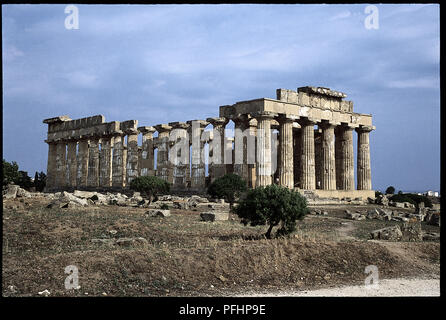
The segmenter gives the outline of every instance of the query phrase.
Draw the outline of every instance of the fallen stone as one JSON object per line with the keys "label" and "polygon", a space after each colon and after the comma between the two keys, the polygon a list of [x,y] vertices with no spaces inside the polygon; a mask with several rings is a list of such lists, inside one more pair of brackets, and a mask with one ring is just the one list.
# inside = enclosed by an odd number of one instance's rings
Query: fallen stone
{"label": "fallen stone", "polygon": [[177,209],[185,210],[189,210],[189,203],[183,200],[184,201],[173,201],[173,207]]}
{"label": "fallen stone", "polygon": [[366,219],[366,216],[359,213],[352,213],[348,210],[345,210],[346,216],[346,218],[353,220],[362,220]]}
{"label": "fallen stone", "polygon": [[440,239],[440,233],[429,232],[427,233],[423,233],[422,238],[423,241],[439,241]]}
{"label": "fallen stone", "polygon": [[406,222],[401,225],[400,229],[402,233],[402,239],[408,241],[422,241],[423,238],[422,235],[421,223],[418,221],[416,222]]}
{"label": "fallen stone", "polygon": [[92,197],[98,193],[96,192],[82,191],[78,190],[74,190],[73,195],[78,198],[82,198],[87,199]]}
{"label": "fallen stone", "polygon": [[8,199],[12,199],[17,197],[17,193],[19,189],[19,187],[18,185],[14,185],[10,184],[11,185],[8,185],[6,190],[4,191],[3,192],[3,198]]}
{"label": "fallen stone", "polygon": [[147,215],[153,217],[157,216],[162,217],[166,217],[170,216],[170,210],[154,209],[149,209],[146,213]]}
{"label": "fallen stone", "polygon": [[426,222],[430,225],[440,226],[440,213],[434,212],[435,213],[430,213],[428,217],[426,218]]}
{"label": "fallen stone", "polygon": [[204,212],[200,213],[200,217],[202,221],[221,221],[228,220],[229,218],[229,212],[222,212],[215,211],[211,212]]}
{"label": "fallen stone", "polygon": [[31,194],[26,190],[19,187],[16,194],[17,197],[31,197]]}
{"label": "fallen stone", "polygon": [[390,226],[392,227],[388,227],[372,231],[371,234],[372,239],[389,240],[399,241],[402,237],[402,233],[400,227],[398,226]]}
{"label": "fallen stone", "polygon": [[369,219],[377,219],[380,215],[379,211],[375,208],[376,209],[369,210],[367,213],[367,214],[366,218]]}
{"label": "fallen stone", "polygon": [[194,195],[190,197],[188,201],[190,202],[194,202],[201,203],[209,202],[207,198],[202,197],[195,195]]}

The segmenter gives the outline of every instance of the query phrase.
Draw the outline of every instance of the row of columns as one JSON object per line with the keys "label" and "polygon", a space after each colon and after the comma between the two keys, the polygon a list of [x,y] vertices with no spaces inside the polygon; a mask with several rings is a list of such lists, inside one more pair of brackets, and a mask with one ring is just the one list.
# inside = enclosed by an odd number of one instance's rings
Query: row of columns
{"label": "row of columns", "polygon": [[[225,127],[229,120],[225,118],[210,118],[203,120],[162,124],[152,127],[141,127],[100,137],[91,136],[76,140],[65,140],[49,143],[48,170],[48,186],[93,187],[123,187],[129,184],[131,180],[138,176],[156,175],[179,188],[203,189],[205,185],[205,166],[202,155],[205,143],[210,142],[210,158],[218,156],[221,162],[209,165],[209,172],[212,180],[231,171],[243,177],[250,187],[265,186],[273,183],[271,125],[274,120],[279,123],[278,184],[291,188],[297,186],[302,189],[311,190],[318,188],[326,190],[354,190],[353,127],[323,121],[318,123],[315,119],[290,116],[264,112],[254,116],[246,115],[232,119],[235,125],[234,152],[231,140],[225,139]],[[361,127],[356,128],[358,135],[357,170],[357,190],[371,190],[369,133],[373,127]],[[188,133],[190,138],[185,147],[175,151],[178,156],[173,164],[169,162],[169,152],[176,141],[187,138]],[[213,126],[213,132],[206,138],[202,139],[204,129],[210,122]],[[156,172],[154,168],[154,150],[158,147]],[[142,146],[138,147],[138,133],[142,133]],[[155,145],[153,135],[158,130],[157,144]],[[315,133],[314,127],[317,123],[320,129]],[[125,136],[127,136],[127,144],[125,147]],[[189,146],[193,148],[190,156]],[[189,168],[190,157],[193,162]]]}

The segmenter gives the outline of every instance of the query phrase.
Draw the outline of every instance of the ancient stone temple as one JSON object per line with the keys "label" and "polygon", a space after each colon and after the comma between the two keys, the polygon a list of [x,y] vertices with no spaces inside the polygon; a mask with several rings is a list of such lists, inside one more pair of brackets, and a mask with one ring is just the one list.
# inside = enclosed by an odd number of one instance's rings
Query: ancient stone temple
{"label": "ancient stone temple", "polygon": [[[169,182],[174,190],[203,192],[208,184],[216,178],[231,172],[242,176],[251,188],[276,183],[280,185],[301,190],[308,190],[322,197],[342,198],[347,197],[361,198],[374,197],[371,180],[369,132],[376,128],[372,125],[372,115],[353,112],[353,102],[344,100],[346,94],[326,88],[306,86],[294,90],[278,89],[276,99],[262,98],[220,106],[219,117],[138,127],[138,120],[106,122],[102,115],[73,120],[66,115],[44,120],[48,127],[48,145],[47,190],[82,189],[126,189],[131,180],[138,176],[155,175]],[[354,130],[357,134],[356,189],[355,184]],[[230,120],[234,123],[233,137],[225,128]],[[138,146],[138,137],[141,133],[142,145]]]}

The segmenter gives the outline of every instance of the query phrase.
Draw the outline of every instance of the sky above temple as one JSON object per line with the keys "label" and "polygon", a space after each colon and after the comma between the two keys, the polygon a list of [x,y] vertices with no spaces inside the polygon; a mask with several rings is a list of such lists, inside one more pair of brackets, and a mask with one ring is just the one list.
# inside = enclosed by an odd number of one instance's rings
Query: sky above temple
{"label": "sky above temple", "polygon": [[106,121],[139,120],[139,126],[219,116],[219,106],[262,97],[275,98],[276,88],[295,89],[306,85],[327,87],[347,94],[347,100],[354,100],[354,112],[372,114],[376,130],[370,133],[372,181],[373,189],[382,190],[392,184],[397,190],[410,191],[440,190],[440,140],[439,5],[376,5],[379,15],[371,17],[366,5],[127,5],[78,5],[78,29],[66,29],[65,20],[72,12],[65,13],[65,5],[2,5],[3,53],[3,159],[14,161],[33,178],[35,171],[46,171],[48,148],[46,142],[47,125],[42,123],[43,119],[66,114],[73,119],[102,114]]}

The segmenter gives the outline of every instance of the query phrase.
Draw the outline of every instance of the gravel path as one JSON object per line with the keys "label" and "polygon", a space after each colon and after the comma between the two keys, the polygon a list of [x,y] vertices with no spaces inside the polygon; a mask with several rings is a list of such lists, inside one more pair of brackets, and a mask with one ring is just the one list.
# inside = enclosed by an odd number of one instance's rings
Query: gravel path
{"label": "gravel path", "polygon": [[270,297],[291,296],[296,297],[300,296],[313,297],[373,297],[387,297],[410,296],[440,296],[440,279],[383,279],[385,280],[380,280],[377,288],[368,288],[363,285],[359,286],[347,286],[343,287],[304,291],[288,291],[259,293],[248,293],[241,295],[236,295],[240,297]]}

